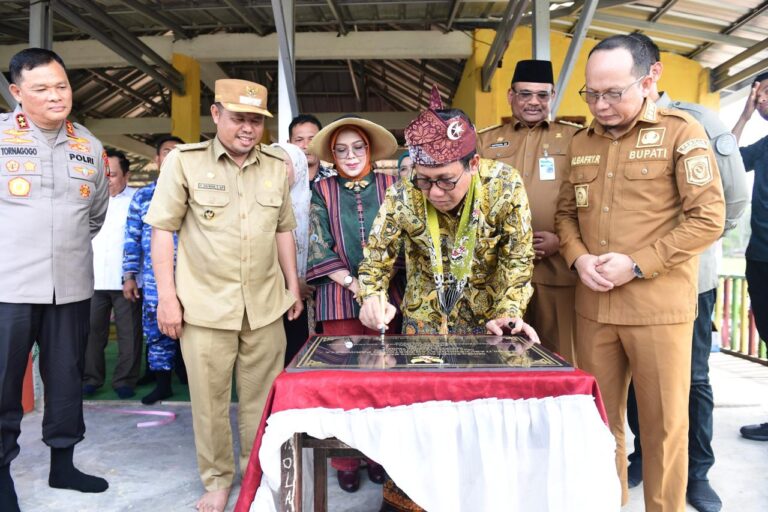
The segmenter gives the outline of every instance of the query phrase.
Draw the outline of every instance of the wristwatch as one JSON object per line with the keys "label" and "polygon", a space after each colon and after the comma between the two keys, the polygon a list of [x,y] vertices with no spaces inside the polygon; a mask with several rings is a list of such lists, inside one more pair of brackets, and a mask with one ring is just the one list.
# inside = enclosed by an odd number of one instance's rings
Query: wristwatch
{"label": "wristwatch", "polygon": [[642,279],[644,278],[644,274],[636,263],[633,263],[633,265],[632,270],[635,277],[638,278]]}
{"label": "wristwatch", "polygon": [[126,281],[135,281],[135,275],[132,273],[125,273],[121,278],[121,284],[125,284]]}
{"label": "wristwatch", "polygon": [[354,277],[350,274],[343,279],[343,283],[342,284],[344,288],[349,288],[352,284],[354,281]]}

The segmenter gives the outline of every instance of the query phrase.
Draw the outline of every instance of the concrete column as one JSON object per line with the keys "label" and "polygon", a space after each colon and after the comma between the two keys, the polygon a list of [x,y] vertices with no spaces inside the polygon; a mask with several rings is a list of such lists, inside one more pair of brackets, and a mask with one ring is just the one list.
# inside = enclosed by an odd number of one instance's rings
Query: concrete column
{"label": "concrete column", "polygon": [[179,137],[187,143],[195,143],[200,141],[201,94],[200,77],[200,66],[196,60],[186,55],[174,53],[172,57],[172,66],[184,76],[185,82],[185,95],[172,93],[171,109],[172,123],[171,134]]}

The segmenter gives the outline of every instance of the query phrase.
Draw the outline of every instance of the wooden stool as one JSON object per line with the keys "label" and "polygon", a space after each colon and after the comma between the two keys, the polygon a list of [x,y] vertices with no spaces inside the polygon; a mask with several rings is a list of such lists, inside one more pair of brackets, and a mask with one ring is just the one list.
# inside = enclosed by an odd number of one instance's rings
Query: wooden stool
{"label": "wooden stool", "polygon": [[281,504],[280,508],[281,512],[302,512],[302,477],[303,465],[302,448],[312,448],[314,467],[314,512],[327,512],[327,458],[332,457],[365,457],[362,453],[335,438],[323,439],[317,439],[303,433],[296,433],[281,446],[281,490],[280,494]]}

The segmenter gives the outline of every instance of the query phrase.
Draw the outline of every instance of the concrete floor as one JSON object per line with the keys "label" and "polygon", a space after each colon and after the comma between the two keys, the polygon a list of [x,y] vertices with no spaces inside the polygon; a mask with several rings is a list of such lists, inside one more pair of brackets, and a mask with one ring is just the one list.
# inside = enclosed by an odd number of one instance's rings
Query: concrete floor
{"label": "concrete floor", "polygon": [[[21,453],[11,466],[22,510],[26,512],[58,511],[111,512],[139,510],[168,512],[194,510],[194,504],[203,491],[197,474],[189,404],[170,403],[147,409],[176,412],[177,418],[171,423],[160,427],[137,428],[136,423],[153,417],[117,413],[127,405],[113,402],[98,402],[85,404],[86,439],[76,447],[75,462],[82,470],[107,477],[111,488],[103,494],[89,495],[48,488],[48,449],[40,440],[41,413],[35,412],[26,415],[22,424]],[[710,480],[723,499],[725,512],[762,512],[768,509],[768,488],[765,484],[768,471],[768,444],[741,439],[738,430],[742,424],[768,422],[768,367],[717,353],[711,356],[711,377],[715,394],[715,433],[714,446],[717,462],[710,473]],[[363,473],[361,490],[354,494],[345,494],[335,484],[335,472],[329,471],[329,510],[333,512],[377,512],[381,502],[381,487],[369,482]],[[642,486],[632,490],[626,512],[643,512]],[[239,489],[234,488],[228,511],[232,509]]]}

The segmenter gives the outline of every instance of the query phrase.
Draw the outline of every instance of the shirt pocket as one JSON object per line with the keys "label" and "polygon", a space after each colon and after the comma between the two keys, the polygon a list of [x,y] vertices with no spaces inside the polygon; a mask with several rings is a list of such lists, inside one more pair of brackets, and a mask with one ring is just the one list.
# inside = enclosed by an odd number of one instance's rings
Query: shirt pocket
{"label": "shirt pocket", "polygon": [[193,192],[193,198],[200,208],[196,213],[201,219],[201,225],[215,225],[216,221],[222,218],[223,212],[226,207],[230,202],[230,195],[226,190],[195,189]]}
{"label": "shirt pocket", "polygon": [[662,196],[668,192],[667,172],[668,168],[667,161],[625,162],[623,172],[625,179],[621,196],[621,205],[625,210],[636,211],[651,209],[656,209]]}
{"label": "shirt pocket", "polygon": [[573,188],[577,211],[591,211],[598,200],[596,186],[596,179],[600,167],[596,165],[590,166],[579,166],[572,168],[568,178]]}
{"label": "shirt pocket", "polygon": [[93,166],[79,162],[71,162],[67,164],[68,175],[67,192],[67,200],[79,203],[92,203],[95,190],[95,182],[98,170]]}
{"label": "shirt pocket", "polygon": [[272,188],[258,188],[255,193],[256,207],[257,205],[256,218],[258,219],[257,227],[260,231],[273,233],[276,232],[279,219],[279,215],[282,204],[282,196],[277,194],[279,192]]}

